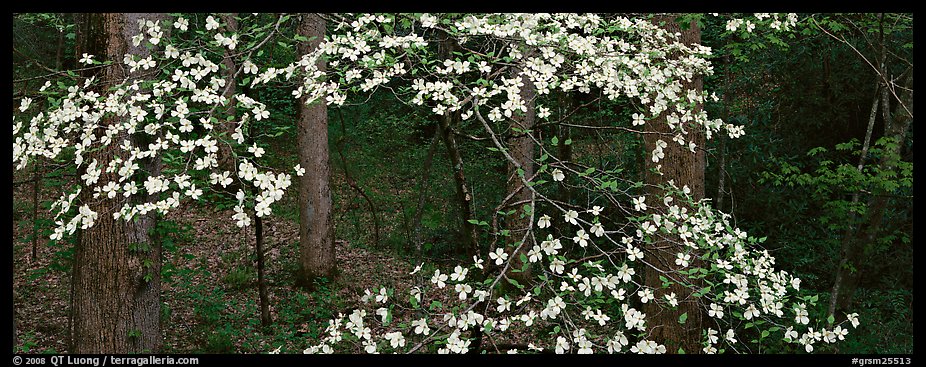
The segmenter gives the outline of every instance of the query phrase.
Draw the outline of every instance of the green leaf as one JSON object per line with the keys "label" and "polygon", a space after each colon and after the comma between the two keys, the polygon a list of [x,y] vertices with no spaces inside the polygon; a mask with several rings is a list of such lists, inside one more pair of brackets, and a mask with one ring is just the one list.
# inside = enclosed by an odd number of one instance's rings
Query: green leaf
{"label": "green leaf", "polygon": [[687,312],[685,313],[684,313],[678,317],[678,322],[681,324],[685,324],[687,320],[688,316]]}
{"label": "green leaf", "polygon": [[557,146],[559,142],[559,140],[558,138],[554,136],[551,140],[551,145],[553,146]]}
{"label": "green leaf", "polygon": [[711,288],[712,287],[708,286],[703,288],[694,294],[697,297],[702,297],[709,292],[710,292]]}

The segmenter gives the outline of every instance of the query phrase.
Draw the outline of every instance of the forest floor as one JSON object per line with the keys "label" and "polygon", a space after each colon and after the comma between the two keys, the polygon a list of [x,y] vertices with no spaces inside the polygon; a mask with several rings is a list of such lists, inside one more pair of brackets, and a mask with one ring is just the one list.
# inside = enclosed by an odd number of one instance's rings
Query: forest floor
{"label": "forest floor", "polygon": [[[253,226],[242,229],[235,226],[230,209],[215,211],[193,204],[187,205],[166,215],[170,240],[165,246],[162,275],[162,326],[165,352],[229,352],[260,353],[283,347],[283,352],[300,353],[309,339],[315,339],[327,324],[327,320],[358,306],[366,288],[374,290],[380,286],[395,287],[395,295],[408,294],[408,285],[413,283],[410,273],[415,264],[374,250],[370,250],[339,240],[335,241],[339,274],[333,283],[321,284],[312,293],[293,287],[293,275],[297,268],[295,260],[298,256],[298,223],[284,218],[272,217],[264,221],[264,242],[267,248],[265,260],[272,325],[261,328],[255,259]],[[45,236],[40,236],[36,244],[36,259],[32,259],[31,185],[22,185],[14,194],[15,202],[13,231],[14,253],[13,259],[14,315],[18,340],[17,351],[60,353],[67,352],[68,296],[70,287],[69,250],[60,245],[50,247]],[[39,209],[40,216],[49,214]]]}

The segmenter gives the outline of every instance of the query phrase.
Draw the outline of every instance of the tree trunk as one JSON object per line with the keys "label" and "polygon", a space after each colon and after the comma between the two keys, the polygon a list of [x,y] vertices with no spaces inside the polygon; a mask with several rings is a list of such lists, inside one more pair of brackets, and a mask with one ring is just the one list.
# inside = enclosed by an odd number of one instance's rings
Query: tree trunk
{"label": "tree trunk", "polygon": [[[222,62],[224,67],[223,74],[226,84],[222,95],[228,100],[228,104],[225,109],[225,116],[235,116],[236,112],[235,101],[231,98],[237,93],[236,76],[237,64],[232,56],[235,51],[225,48]],[[230,145],[226,144],[218,144],[219,149],[217,161],[221,170],[231,172],[233,177],[236,170],[237,162]],[[237,13],[220,14],[223,24],[224,32],[238,32]],[[228,140],[234,132],[237,123],[233,121],[229,121],[222,118],[216,126],[217,132],[224,132]],[[232,184],[222,190],[234,195],[240,188],[240,184],[238,180],[234,180]]]}
{"label": "tree trunk", "polygon": [[[719,141],[719,156],[718,179],[717,192],[715,198],[715,209],[723,211],[723,206],[725,193],[726,173],[726,146],[725,148],[726,137],[722,134],[718,134],[717,138]],[[723,120],[729,122],[730,114],[729,110],[733,100],[732,81],[730,68],[732,67],[731,62],[731,57],[728,55],[724,57],[724,81],[726,85],[723,97]]]}
{"label": "tree trunk", "polygon": [[[56,51],[55,58],[55,70],[61,71],[63,66],[62,56],[63,54],[65,34],[63,29],[58,31],[58,35]],[[60,15],[63,17],[63,14]]]}
{"label": "tree trunk", "polygon": [[[875,243],[880,233],[888,202],[888,192],[879,191],[873,193],[867,204],[866,215],[859,227],[849,240],[844,241],[841,253],[841,258],[831,296],[830,314],[841,320],[846,312],[851,312],[852,300],[858,285],[865,256],[866,248]],[[900,94],[901,102],[909,108],[909,113],[899,104],[895,107],[895,111],[891,117],[890,109],[889,86],[882,86],[882,111],[885,124],[885,136],[891,139],[894,144],[888,145],[885,149],[878,164],[880,172],[894,170],[901,157],[901,151],[908,131],[912,123],[913,101],[913,70],[911,66],[904,78],[904,88]]]}
{"label": "tree trunk", "polygon": [[[456,189],[456,199],[461,211],[462,230],[467,244],[466,252],[471,256],[479,254],[479,244],[475,225],[469,222],[473,217],[472,194],[466,182],[463,160],[453,133],[452,127],[458,124],[461,119],[460,111],[452,112],[447,111],[444,115],[438,117],[439,133],[446,147],[454,177]],[[454,51],[459,48],[454,39],[445,33],[441,33],[442,38],[439,43],[439,60],[449,59]]]}
{"label": "tree trunk", "polygon": [[33,164],[32,200],[33,201],[32,216],[32,227],[31,250],[31,262],[34,263],[37,259],[37,243],[39,234],[38,233],[38,220],[39,192],[40,188],[39,183],[39,166],[41,162],[41,157],[37,157]]}
{"label": "tree trunk", "polygon": [[272,323],[272,319],[269,309],[269,303],[268,290],[265,275],[263,240],[263,222],[262,218],[255,215],[254,218],[255,225],[256,255],[260,309],[261,314],[260,318],[262,327],[268,327]]}
{"label": "tree trunk", "polygon": [[[526,179],[532,177],[534,170],[533,165],[534,141],[531,136],[535,121],[535,105],[536,89],[527,76],[521,76],[521,68],[516,68],[512,70],[513,77],[520,77],[524,84],[520,91],[520,97],[527,106],[527,111],[522,115],[515,115],[510,121],[511,136],[507,142],[510,154],[520,166],[521,173],[517,166],[510,162],[508,164],[508,175],[507,184],[512,203],[522,203],[531,201],[531,193],[529,189],[525,188],[519,176],[523,175]],[[521,247],[521,240],[526,232],[531,227],[530,218],[520,209],[526,204],[518,204],[509,208],[517,211],[507,221],[510,241],[506,241],[507,246],[506,251],[514,259],[507,276],[525,284],[531,277],[531,270],[529,266],[525,268],[523,272],[511,272],[515,270],[520,270],[524,267],[524,263],[520,258],[519,254],[526,254],[533,246],[530,237],[525,238],[526,243]],[[520,247],[519,253],[512,253]]]}
{"label": "tree trunk", "polygon": [[[299,198],[300,206],[300,273],[297,278],[297,285],[311,287],[316,279],[324,277],[330,279],[335,275],[336,265],[334,235],[332,225],[332,205],[329,181],[328,117],[327,106],[323,99],[306,106],[305,97],[301,97],[297,130],[299,162],[306,170],[306,174],[299,178],[300,186]],[[311,52],[324,40],[326,23],[319,14],[304,14],[297,27],[297,33],[309,39],[305,42],[300,42],[297,47],[298,54],[303,55]],[[325,60],[319,60],[317,65],[320,71],[326,71]]]}
{"label": "tree trunk", "polygon": [[[840,261],[831,294],[828,314],[837,317],[835,314],[838,301],[842,298],[841,294],[843,289],[844,278],[846,274],[842,269],[850,264],[849,257],[853,252],[853,246],[851,243],[854,237],[856,222],[856,212],[850,212],[846,228],[842,236],[841,245],[841,254]],[[863,170],[870,144],[870,141],[877,115],[877,111],[880,98],[881,100],[880,78],[877,78],[875,93],[870,111],[870,115],[865,138],[857,167],[857,171],[861,174]],[[857,191],[853,193],[850,203],[850,207],[854,207],[859,202],[860,198],[861,192]]]}
{"label": "tree trunk", "polygon": [[[563,115],[571,113],[575,109],[578,104],[574,95],[575,92],[560,92],[562,109],[564,111]],[[559,144],[558,149],[558,160],[565,162],[572,162],[572,144]],[[571,203],[572,193],[569,187],[565,183],[557,188],[557,200],[564,203]],[[571,126],[559,125],[557,136],[561,142],[571,139]]]}
{"label": "tree trunk", "polygon": [[461,216],[463,235],[467,244],[466,253],[471,256],[479,253],[479,249],[478,238],[475,225],[469,222],[473,218],[472,195],[466,181],[463,161],[451,127],[460,117],[458,113],[449,113],[440,117],[440,133],[449,156],[456,188],[456,199],[461,211]]}
{"label": "tree trunk", "polygon": [[[661,186],[672,180],[679,189],[686,185],[690,188],[693,201],[704,198],[704,134],[700,127],[692,125],[686,126],[687,131],[686,142],[693,142],[699,146],[695,153],[671,140],[675,133],[669,128],[666,117],[674,111],[670,109],[656,119],[647,122],[645,126],[644,143],[647,154],[655,149],[657,140],[663,139],[668,145],[663,151],[665,156],[660,162],[662,175],[653,172],[656,165],[647,155],[645,180],[652,202],[652,210],[665,211],[662,199],[664,191]],[[648,318],[647,325],[652,339],[665,345],[669,353],[677,352],[681,348],[686,353],[700,353],[700,348],[702,316],[697,297],[692,296],[692,289],[676,282],[664,289],[659,278],[663,273],[654,269],[647,269],[645,284],[654,289],[656,298],[661,300],[674,291],[680,304],[675,310],[666,309],[652,301],[643,306]],[[647,250],[647,259],[659,270],[666,272],[665,276],[670,279],[677,279],[689,283],[697,283],[677,274],[682,268],[674,263],[677,254],[687,250],[673,235],[657,239]],[[700,43],[700,30],[695,22],[691,23],[689,29],[683,31],[673,16],[655,17],[654,22],[665,22],[664,27],[671,33],[681,32],[680,41],[686,44]],[[702,78],[697,76],[687,83],[683,82],[682,91],[692,89],[700,93],[702,89]],[[687,322],[679,324],[679,316],[687,312]],[[701,109],[700,105],[695,107],[695,112]]]}
{"label": "tree trunk", "polygon": [[[157,217],[154,212],[139,216],[128,223],[111,215],[121,206],[111,200],[94,200],[90,194],[91,190],[85,190],[80,199],[99,215],[93,227],[79,232],[79,239],[75,249],[71,301],[70,330],[71,353],[130,353],[157,352],[161,346],[160,323],[160,244],[154,233]],[[101,92],[126,78],[125,70],[118,66],[126,52],[144,56],[149,51],[143,46],[133,48],[128,40],[139,32],[137,20],[141,18],[152,20],[163,19],[161,14],[107,14],[80,14],[78,48],[84,52],[99,55],[101,59],[116,61],[116,65],[102,69]],[[89,155],[87,161],[97,160],[104,167],[117,155],[127,156],[118,145],[113,144]],[[160,175],[159,156],[140,163],[152,175]],[[129,198],[133,204],[155,199],[144,194]],[[115,173],[101,174],[100,183],[117,179]],[[118,122],[113,117],[107,116],[100,122],[104,127]],[[138,137],[128,137],[139,145]],[[127,77],[138,78],[144,76],[139,74]]]}

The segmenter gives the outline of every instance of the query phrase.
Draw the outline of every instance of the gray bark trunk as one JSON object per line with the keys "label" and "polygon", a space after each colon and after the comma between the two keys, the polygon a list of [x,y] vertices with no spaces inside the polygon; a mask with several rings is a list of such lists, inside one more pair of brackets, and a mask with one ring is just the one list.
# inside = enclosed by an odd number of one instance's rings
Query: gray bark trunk
{"label": "gray bark trunk", "polygon": [[[520,76],[524,85],[521,89],[520,96],[527,106],[527,111],[522,115],[516,115],[510,121],[511,136],[508,140],[508,146],[510,154],[518,163],[524,177],[529,179],[534,173],[533,161],[534,141],[531,136],[536,117],[534,100],[536,96],[536,89],[527,76]],[[533,246],[530,236],[524,239],[528,242],[521,246],[519,253],[513,253],[514,250],[518,249],[524,234],[531,227],[530,218],[521,209],[524,204],[519,204],[510,208],[517,211],[508,220],[509,239],[505,251],[512,256],[513,262],[507,276],[525,284],[531,277],[531,266],[524,267],[524,263],[520,258],[520,254],[526,254]],[[520,178],[517,166],[509,162],[507,184],[511,202],[516,203],[531,202],[531,191],[525,188]],[[516,68],[512,72],[514,78],[521,74],[521,69]],[[512,270],[520,270],[524,268],[524,272],[512,272]]]}
{"label": "gray bark trunk", "polygon": [[[301,286],[312,287],[315,280],[319,278],[331,279],[335,275],[336,269],[334,234],[332,222],[332,204],[329,180],[330,171],[328,137],[328,114],[327,107],[323,100],[313,102],[311,105],[306,105],[304,96],[300,101],[297,135],[299,154],[299,162],[306,170],[306,174],[299,178],[300,188],[299,196],[300,208],[300,271],[297,282]],[[326,22],[319,14],[304,14],[297,28],[297,33],[309,39],[296,47],[300,56],[317,48],[325,36]],[[320,70],[326,70],[325,60],[319,60],[317,65]]]}
{"label": "gray bark trunk", "polygon": [[[237,93],[236,76],[235,78],[237,66],[232,56],[234,51],[225,48],[222,63],[225,68],[222,73],[224,77],[226,84],[222,95],[228,100],[228,104],[225,109],[225,116],[235,116],[236,112],[235,101],[231,98]],[[235,156],[231,148],[228,144],[218,144],[219,148],[217,161],[221,170],[232,172],[233,177],[237,164]],[[237,13],[220,14],[223,25],[223,32],[238,32]],[[226,139],[230,139],[237,125],[236,121],[229,121],[223,118],[219,122],[216,126],[217,132],[224,132]],[[232,184],[225,188],[219,187],[215,187],[214,189],[225,191],[233,195],[242,187],[237,179]]]}
{"label": "gray bark trunk", "polygon": [[[695,142],[699,147],[694,154],[685,147],[669,140],[674,133],[669,129],[666,117],[672,110],[664,112],[659,118],[646,122],[645,129],[649,133],[644,135],[644,145],[647,152],[645,182],[654,201],[653,210],[663,210],[661,199],[663,191],[659,186],[671,180],[681,189],[686,184],[691,190],[691,196],[694,201],[704,197],[704,170],[705,164],[703,131],[698,126],[687,126],[686,141]],[[675,283],[666,288],[662,288],[662,281],[658,278],[661,273],[653,269],[647,269],[645,282],[647,286],[654,289],[655,296],[660,299],[674,291],[680,304],[675,310],[665,309],[653,302],[646,303],[643,310],[648,316],[647,325],[651,325],[649,329],[651,338],[665,345],[669,353],[676,353],[680,347],[687,353],[700,353],[702,315],[698,297],[691,296],[692,290],[688,287]],[[685,251],[684,245],[680,244],[677,238],[667,237],[658,240],[649,247],[646,255],[651,264],[675,278],[685,282],[694,283],[690,279],[678,276],[676,272],[682,269],[674,261],[677,253]],[[700,30],[696,23],[692,22],[688,30],[682,30],[674,16],[656,17],[655,22],[664,21],[667,31],[681,33],[680,41],[687,44],[700,43]],[[660,161],[662,176],[653,172],[655,165],[648,155],[654,148],[658,139],[667,140],[668,146],[664,150],[664,158]],[[683,90],[692,89],[700,93],[702,89],[702,79],[698,75],[689,83],[683,83]],[[688,314],[686,324],[680,324],[677,319],[684,313]],[[697,105],[695,113],[703,107]]]}
{"label": "gray bark trunk", "polygon": [[[111,216],[120,206],[109,200],[97,200],[90,197],[88,189],[81,199],[99,214],[94,227],[79,232],[79,239],[76,246],[72,279],[70,330],[71,353],[129,353],[158,352],[162,342],[160,331],[160,280],[161,246],[153,231],[158,220],[155,212],[140,216],[129,223]],[[127,51],[143,56],[149,51],[143,47],[132,47],[129,39],[139,32],[137,20],[141,18],[152,20],[164,19],[164,14],[85,14],[81,16],[79,49],[119,62]],[[113,65],[102,70],[103,89],[121,81],[127,76],[122,68]],[[104,166],[120,152],[121,148],[114,144],[91,154],[87,162],[95,158]],[[142,162],[143,168],[153,175],[160,175],[160,158],[154,157]],[[156,199],[145,195],[130,197],[130,202],[139,203]],[[101,182],[117,179],[115,174],[102,174]],[[118,123],[113,117],[105,117],[102,125]],[[141,136],[130,136],[136,145],[143,143]],[[149,76],[140,74],[127,77],[142,78]]]}

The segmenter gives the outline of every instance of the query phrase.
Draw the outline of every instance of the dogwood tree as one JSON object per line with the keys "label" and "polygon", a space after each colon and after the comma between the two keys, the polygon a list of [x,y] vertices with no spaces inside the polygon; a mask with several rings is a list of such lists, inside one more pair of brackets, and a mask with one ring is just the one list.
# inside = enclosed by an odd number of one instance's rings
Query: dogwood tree
{"label": "dogwood tree", "polygon": [[[168,213],[185,200],[202,200],[204,193],[238,182],[234,220],[239,227],[252,225],[250,215],[268,216],[295,174],[313,175],[300,166],[280,172],[259,163],[266,150],[248,139],[251,123],[270,117],[267,105],[242,91],[229,96],[219,60],[231,52],[251,88],[292,84],[292,96],[308,104],[346,105],[349,95],[387,91],[399,101],[440,116],[454,114],[489,141],[489,147],[514,168],[517,199],[505,198],[491,221],[473,220],[489,238],[470,262],[424,273],[419,266],[410,294],[397,294],[395,289],[377,288],[363,298],[364,307],[330,320],[326,334],[304,352],[432,352],[441,353],[545,351],[560,353],[761,352],[770,339],[799,344],[806,351],[844,339],[849,325],[810,319],[809,309],[817,299],[800,295],[800,279],[775,268],[775,259],[759,245],[763,241],[733,226],[729,214],[717,211],[683,184],[668,179],[646,185],[615,167],[590,167],[559,157],[555,146],[571,142],[512,122],[534,109],[538,125],[562,123],[573,111],[553,114],[553,93],[598,93],[605,99],[624,102],[634,110],[631,120],[614,122],[608,129],[646,139],[652,178],[664,176],[673,155],[704,149],[694,135],[740,137],[744,128],[711,117],[699,106],[714,95],[691,87],[693,81],[712,72],[710,47],[681,39],[679,32],[653,18],[586,14],[327,14],[328,29],[324,40],[293,63],[273,66],[256,64],[253,56],[290,18],[276,15],[271,23],[241,22],[237,33],[225,32],[218,15],[195,20],[179,15],[163,21],[141,20],[133,44],[161,50],[145,56],[129,53],[114,61],[86,53],[81,61],[90,66],[160,71],[151,80],[117,79],[107,91],[92,91],[99,78],[76,79],[42,87],[42,108],[24,98],[14,116],[13,166],[24,169],[33,157],[72,161],[80,170],[80,185],[64,189],[54,206],[56,225],[52,238],[58,240],[94,226],[102,216],[130,222],[149,212]],[[800,20],[794,15],[758,14],[727,21],[727,31],[787,31]],[[681,309],[688,310],[669,320],[696,332],[696,342],[677,340],[653,332],[673,325],[653,323],[656,314]],[[504,139],[512,133],[531,140],[536,148],[530,155],[530,170]],[[551,193],[564,184],[585,194],[585,206],[552,199]],[[161,172],[146,171],[138,162],[154,155],[165,157]],[[227,170],[217,163],[219,146],[229,147],[236,164]],[[453,39],[458,51],[440,58],[436,47],[442,37]],[[102,161],[91,153],[118,146],[117,154]],[[544,330],[521,344],[502,343],[507,340],[524,341],[524,330]],[[500,219],[521,224],[517,231],[501,228]],[[147,144],[123,137],[132,134],[149,136]],[[393,322],[397,313],[414,320],[409,323]],[[857,327],[857,315],[851,314],[846,322]],[[112,210],[96,210],[104,200]],[[129,200],[139,194],[154,200]]]}

